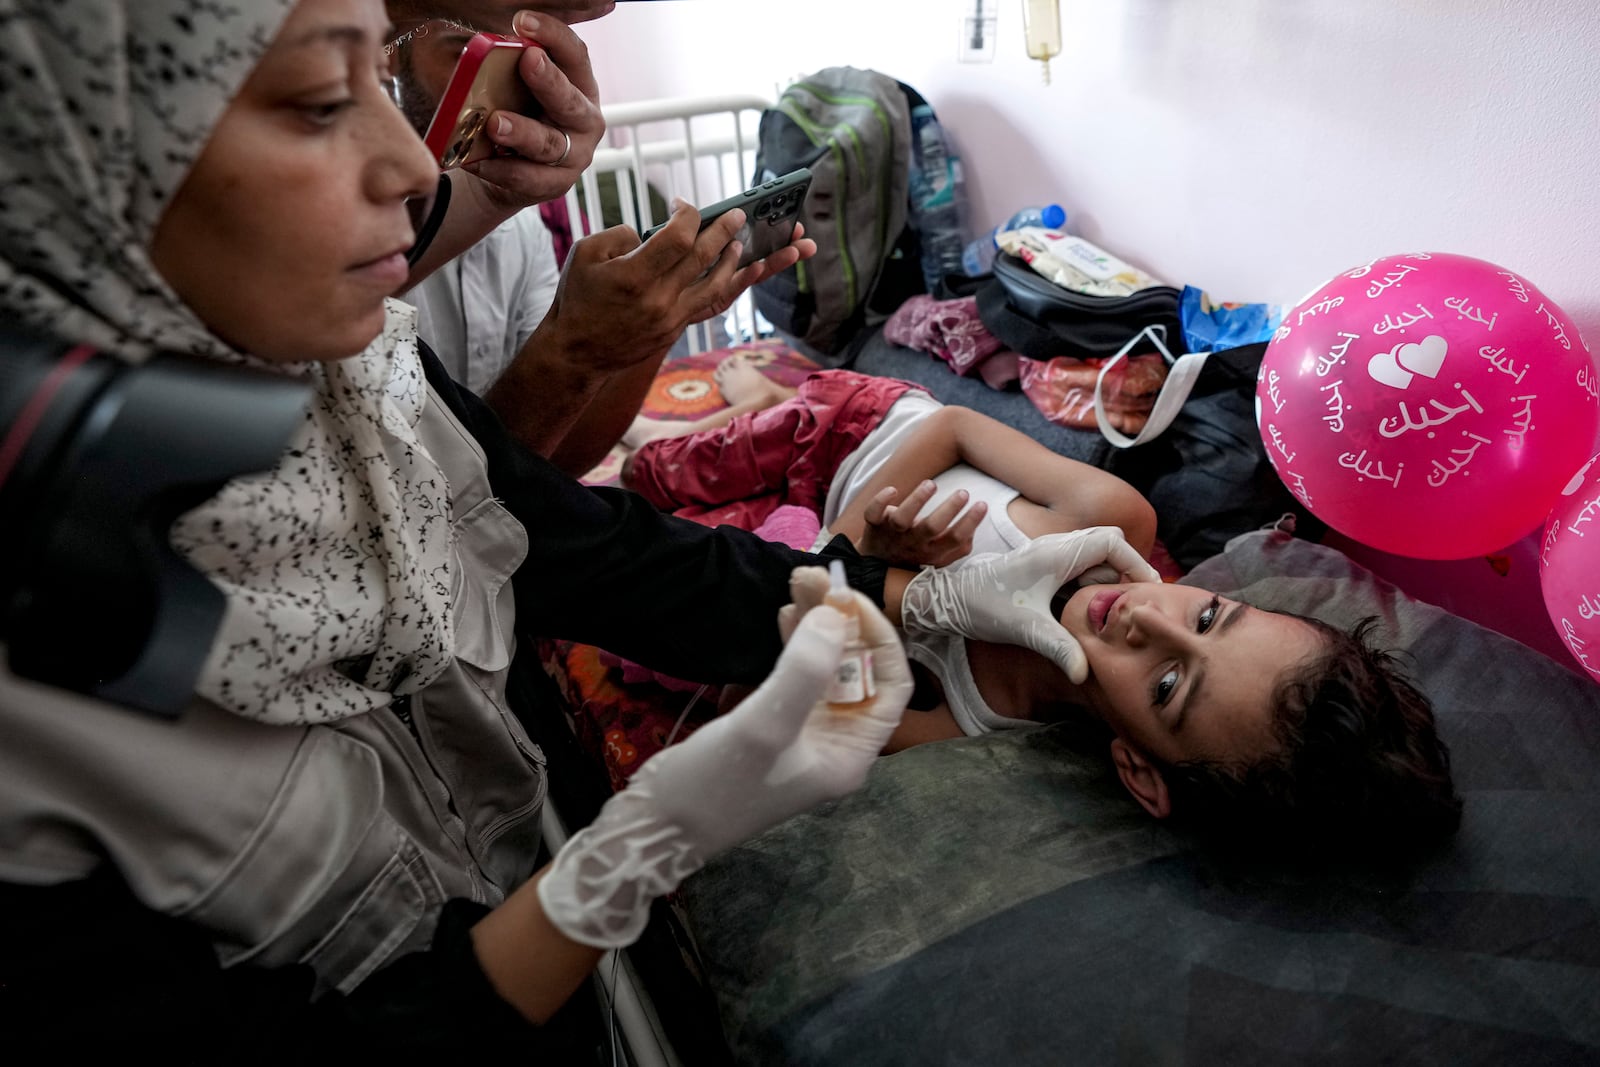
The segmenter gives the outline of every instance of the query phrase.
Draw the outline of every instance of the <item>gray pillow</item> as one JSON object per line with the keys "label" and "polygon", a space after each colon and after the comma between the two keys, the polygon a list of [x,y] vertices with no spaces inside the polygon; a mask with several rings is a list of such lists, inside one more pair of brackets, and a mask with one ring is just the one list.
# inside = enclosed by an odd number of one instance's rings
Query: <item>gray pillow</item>
{"label": "gray pillow", "polygon": [[1057,727],[930,744],[879,760],[862,791],[778,827],[717,859],[683,887],[683,903],[738,1062],[784,1064],[1413,1063],[1600,1062],[1600,689],[1523,645],[1409,598],[1331,549],[1268,532],[1242,536],[1186,579],[1263,607],[1319,616],[1342,626],[1376,614],[1384,641],[1408,649],[1435,705],[1466,805],[1461,831],[1451,846],[1400,874],[1239,867],[1147,817],[1122,793],[1101,752],[1085,752]]}
{"label": "gray pillow", "polygon": [[[1223,553],[1197,566],[1182,582],[1230,595],[1259,607],[1313,616],[1346,628],[1371,615],[1380,619],[1373,639],[1384,646],[1404,651],[1413,677],[1433,701],[1441,735],[1450,747],[1458,785],[1468,790],[1511,781],[1538,788],[1582,782],[1592,789],[1600,762],[1600,687],[1522,643],[1412,598],[1336,550],[1276,532],[1256,532],[1233,539]],[[1526,758],[1526,771],[1510,776],[1508,764]]]}

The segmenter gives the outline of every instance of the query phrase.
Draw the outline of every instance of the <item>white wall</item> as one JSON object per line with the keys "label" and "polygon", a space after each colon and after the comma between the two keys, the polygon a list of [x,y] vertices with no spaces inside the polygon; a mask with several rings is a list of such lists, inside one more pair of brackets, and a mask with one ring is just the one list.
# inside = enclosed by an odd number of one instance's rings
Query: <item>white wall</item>
{"label": "white wall", "polygon": [[[929,97],[965,160],[974,227],[988,227],[1023,205],[1060,201],[1079,232],[1170,283],[1198,285],[1223,300],[1293,302],[1340,271],[1395,251],[1447,251],[1476,256],[1519,271],[1565,309],[1600,353],[1600,26],[1600,0],[1060,0],[1064,42],[1049,87],[1023,49],[1020,0],[999,0],[998,54],[993,65],[963,65],[955,59],[962,0],[666,0],[620,4],[616,13],[583,27],[607,101],[744,90],[773,95],[782,84],[829,64],[872,67],[907,81]],[[1512,546],[1506,578],[1480,559],[1427,565],[1348,545],[1353,554],[1421,596],[1522,639],[1570,666],[1541,608],[1533,538]]]}
{"label": "white wall", "polygon": [[740,90],[770,93],[794,77],[827,65],[871,66],[915,85],[935,107],[966,161],[974,225],[990,226],[1023,204],[1060,201],[1081,233],[1172,283],[1199,285],[1220,299],[1292,302],[1339,271],[1393,251],[1432,250],[1474,255],[1522,272],[1572,315],[1594,348],[1600,341],[1600,104],[1600,4],[1593,0],[1060,0],[1064,43],[1049,87],[1022,45],[1021,0],[999,0],[998,55],[990,66],[955,61],[961,0],[666,0],[619,4],[615,14],[582,26],[607,101]]}

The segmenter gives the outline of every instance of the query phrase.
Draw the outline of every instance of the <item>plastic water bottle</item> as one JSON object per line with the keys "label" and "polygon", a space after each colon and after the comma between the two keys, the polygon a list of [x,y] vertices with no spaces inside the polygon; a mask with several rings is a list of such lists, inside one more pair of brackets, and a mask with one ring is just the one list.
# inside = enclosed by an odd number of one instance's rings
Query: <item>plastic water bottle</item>
{"label": "plastic water bottle", "polygon": [[1037,226],[1064,231],[1067,217],[1063,208],[1055,203],[1042,207],[1027,207],[1018,211],[1004,223],[967,244],[962,252],[961,263],[962,271],[969,276],[976,276],[990,272],[999,249],[997,234],[1030,226]]}
{"label": "plastic water bottle", "polygon": [[963,247],[963,185],[960,159],[948,150],[942,129],[930,105],[917,105],[910,115],[913,149],[910,169],[909,200],[912,219],[920,236],[922,273],[929,292],[936,292],[945,274],[960,273]]}

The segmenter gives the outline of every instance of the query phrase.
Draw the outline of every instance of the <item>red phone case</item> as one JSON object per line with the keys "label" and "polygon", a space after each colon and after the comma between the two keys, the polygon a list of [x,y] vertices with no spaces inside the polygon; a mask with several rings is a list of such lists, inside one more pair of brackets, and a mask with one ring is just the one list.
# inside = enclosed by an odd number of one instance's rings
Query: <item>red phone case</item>
{"label": "red phone case", "polygon": [[489,117],[495,110],[508,110],[523,114],[537,114],[538,104],[522,80],[517,68],[524,50],[538,46],[520,38],[481,33],[471,39],[463,51],[423,140],[444,171],[496,155],[497,148],[485,133]]}

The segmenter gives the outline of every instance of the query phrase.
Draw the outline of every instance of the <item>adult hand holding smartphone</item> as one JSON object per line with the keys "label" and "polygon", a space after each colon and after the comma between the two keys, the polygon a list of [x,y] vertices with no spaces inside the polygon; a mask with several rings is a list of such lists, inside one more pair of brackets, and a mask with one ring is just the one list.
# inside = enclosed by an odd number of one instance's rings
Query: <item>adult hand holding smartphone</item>
{"label": "adult hand holding smartphone", "polygon": [[[700,209],[700,233],[722,215],[736,208],[745,211],[745,222],[733,239],[742,242],[743,250],[737,266],[741,268],[765,258],[789,244],[812,177],[810,169],[802,168]],[[647,241],[666,224],[662,223],[646,232],[642,240]]]}
{"label": "adult hand holding smartphone", "polygon": [[463,51],[425,134],[424,143],[444,171],[493,157],[502,152],[487,134],[489,118],[499,109],[537,118],[543,111],[519,73],[519,63],[527,49],[540,46],[523,38],[481,33],[471,38]]}

